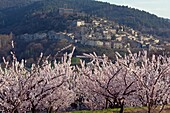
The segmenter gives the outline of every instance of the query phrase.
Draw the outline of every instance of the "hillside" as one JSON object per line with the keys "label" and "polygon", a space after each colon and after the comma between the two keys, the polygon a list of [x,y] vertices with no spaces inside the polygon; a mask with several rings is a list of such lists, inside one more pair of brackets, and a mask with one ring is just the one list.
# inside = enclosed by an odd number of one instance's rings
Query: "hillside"
{"label": "hillside", "polygon": [[0,9],[3,9],[11,7],[19,7],[30,4],[37,1],[41,1],[39,0],[1,0],[0,3]]}
{"label": "hillside", "polygon": [[[26,5],[20,6],[22,7],[17,7],[17,4],[19,4],[21,0],[15,0],[16,2],[15,7],[3,9],[4,10],[0,10],[0,33],[10,33],[11,31],[15,33],[15,34],[32,33],[34,32],[47,30],[45,26],[50,26],[49,30],[54,29],[57,27],[61,27],[61,24],[56,23],[55,28],[54,28],[53,24],[51,24],[52,21],[56,21],[53,15],[57,17],[62,18],[57,13],[59,8],[64,7],[71,8],[78,12],[85,12],[86,14],[99,16],[100,17],[104,17],[117,22],[120,24],[125,25],[131,27],[136,30],[140,31],[144,33],[148,33],[154,35],[155,35],[166,38],[170,37],[170,24],[166,19],[160,18],[155,15],[149,14],[148,12],[142,11],[135,9],[129,8],[125,6],[118,6],[107,3],[99,2],[92,0],[44,0],[36,2],[32,4]],[[8,2],[7,3],[3,1],[0,1],[0,4],[5,3],[4,6],[8,6],[6,4],[10,4],[10,1],[14,1],[12,0],[8,0]],[[31,1],[38,1],[36,0],[28,0]],[[28,3],[26,2],[21,2],[24,3]],[[44,16],[44,15],[48,15],[49,16]],[[63,30],[65,29],[60,29]]]}

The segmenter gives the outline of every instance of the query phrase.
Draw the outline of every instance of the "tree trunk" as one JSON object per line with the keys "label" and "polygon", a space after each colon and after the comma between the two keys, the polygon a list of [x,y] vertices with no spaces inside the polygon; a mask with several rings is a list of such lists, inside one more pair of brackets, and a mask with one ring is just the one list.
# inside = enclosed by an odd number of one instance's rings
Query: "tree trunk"
{"label": "tree trunk", "polygon": [[53,107],[51,105],[48,109],[48,113],[52,113],[53,109]]}
{"label": "tree trunk", "polygon": [[108,107],[108,98],[106,98],[105,109],[109,108]]}
{"label": "tree trunk", "polygon": [[33,113],[36,113],[36,110],[34,106],[31,108],[31,112]]}
{"label": "tree trunk", "polygon": [[123,113],[124,109],[124,100],[120,105],[120,113]]}
{"label": "tree trunk", "polygon": [[165,105],[163,104],[161,107],[160,111],[158,112],[161,113],[163,110]]}
{"label": "tree trunk", "polygon": [[17,109],[15,109],[11,112],[14,113],[19,113]]}
{"label": "tree trunk", "polygon": [[151,113],[151,106],[149,102],[148,107],[148,113]]}

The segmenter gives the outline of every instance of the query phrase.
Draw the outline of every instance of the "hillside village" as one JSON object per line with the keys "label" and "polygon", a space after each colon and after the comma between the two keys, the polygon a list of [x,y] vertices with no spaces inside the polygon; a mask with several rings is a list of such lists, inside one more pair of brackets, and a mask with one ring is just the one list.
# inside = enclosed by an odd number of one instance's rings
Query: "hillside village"
{"label": "hillside village", "polygon": [[159,50],[165,50],[165,46],[169,46],[170,44],[169,42],[162,41],[155,37],[151,35],[146,34],[142,34],[141,32],[134,30],[132,28],[122,25],[120,25],[112,21],[94,16],[89,16],[82,12],[76,12],[72,9],[60,8],[59,10],[59,14],[67,18],[71,15],[73,18],[75,15],[75,19],[69,20],[68,29],[63,32],[50,31],[34,33],[35,34],[24,34],[16,36],[15,35],[15,39],[14,38],[13,34],[7,35],[1,35],[0,38],[0,48],[1,48],[5,47],[8,43],[12,41],[12,40],[20,40],[26,42],[31,42],[33,41],[46,39],[55,41],[64,39],[73,44],[79,44],[87,46],[98,47],[100,47],[112,49],[124,49],[128,48],[135,49]]}
{"label": "hillside village", "polygon": [[83,21],[77,21],[77,26],[80,31],[78,34],[80,36],[74,35],[77,37],[81,36],[80,40],[81,44],[93,46],[101,46],[109,48],[123,49],[124,48],[146,48],[150,49],[150,48],[159,44],[159,40],[150,35],[144,35],[139,32],[127,27],[119,25],[111,21],[106,20],[101,18],[93,18],[93,19],[91,23],[86,23]]}
{"label": "hillside village", "polygon": [[80,20],[82,19],[72,21],[71,24],[71,28],[64,32],[60,32],[50,31],[42,33],[29,34],[25,34],[17,36],[16,38],[27,42],[36,40],[40,39],[44,39],[46,38],[50,40],[58,40],[65,39],[72,43],[79,43],[83,45],[91,46],[96,47],[100,47],[117,49],[132,48],[141,48],[151,50],[164,50],[165,43],[166,43],[167,46],[169,43],[163,42],[151,35],[143,34],[138,31],[136,31],[131,28],[125,26],[119,25],[113,21],[109,21],[105,19],[96,17],[92,17],[90,21],[89,22],[85,22],[85,20]]}

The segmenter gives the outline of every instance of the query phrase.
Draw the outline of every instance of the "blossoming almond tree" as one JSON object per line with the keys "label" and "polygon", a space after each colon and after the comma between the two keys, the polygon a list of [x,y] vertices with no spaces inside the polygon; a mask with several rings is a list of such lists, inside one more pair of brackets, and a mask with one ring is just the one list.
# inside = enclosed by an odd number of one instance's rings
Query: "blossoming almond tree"
{"label": "blossoming almond tree", "polygon": [[[132,76],[134,76],[137,82],[136,83],[137,88],[136,95],[136,101],[139,100],[141,105],[143,106],[147,106],[148,110],[148,113],[154,112],[154,113],[162,111],[165,104],[169,103],[170,95],[170,58],[165,56],[157,56],[153,55],[152,58],[148,58],[147,53],[145,50],[143,53],[139,52],[139,54],[134,54],[130,53],[130,55],[126,57],[124,58],[126,59],[119,59],[119,63],[120,62],[131,72]],[[160,109],[156,109],[159,105]],[[161,108],[160,106],[161,104]]]}
{"label": "blossoming almond tree", "polygon": [[101,109],[110,107],[112,108],[116,107],[120,107],[121,109],[121,113],[123,112],[123,108],[129,99],[128,98],[136,91],[135,86],[135,79],[129,75],[126,69],[117,62],[116,63],[112,63],[105,55],[102,57],[98,57],[95,53],[93,54],[84,54],[84,57],[93,59],[92,60],[92,61],[86,65],[85,62],[81,62],[81,66],[79,68],[78,66],[79,73],[79,77],[77,82],[78,92],[85,97],[87,101],[86,102],[91,109]]}
{"label": "blossoming almond tree", "polygon": [[26,103],[24,101],[25,95],[25,91],[24,84],[26,83],[26,79],[25,77],[29,74],[24,66],[24,62],[23,59],[21,63],[19,63],[16,59],[14,55],[13,56],[13,60],[12,65],[9,66],[9,62],[5,61],[5,59],[4,58],[5,68],[0,67],[0,76],[1,80],[0,95],[0,109],[6,111],[4,112],[16,113],[22,111],[26,111],[26,109],[22,108],[23,105],[24,107]]}
{"label": "blossoming almond tree", "polygon": [[[37,102],[39,103],[46,108],[49,108],[49,111],[52,111],[53,108],[56,111],[60,110],[64,110],[69,107],[70,104],[74,102],[75,98],[76,97],[74,92],[73,91],[73,82],[75,74],[74,72],[75,68],[74,66],[71,66],[71,60],[73,53],[73,52],[69,54],[66,53],[62,59],[62,61],[58,63],[55,62],[51,68],[51,62],[50,65],[47,61],[47,64],[43,66],[44,67],[40,69],[38,74],[42,75],[42,80],[47,80],[45,87],[43,86],[44,89],[47,88],[48,92],[45,96],[47,97],[40,101],[42,102]],[[42,94],[41,92],[38,94]],[[50,88],[52,89],[49,89]]]}
{"label": "blossoming almond tree", "polygon": [[9,66],[9,63],[4,60],[6,67],[4,68],[1,67],[0,72],[1,81],[0,94],[0,108],[6,112],[9,113],[19,113],[29,111],[31,110],[33,113],[37,110],[42,110],[46,108],[49,108],[49,112],[52,112],[52,110],[63,110],[67,108],[70,104],[74,102],[74,93],[71,88],[70,88],[73,82],[72,83],[72,78],[74,78],[74,71],[73,73],[74,68],[71,64],[71,58],[73,54],[73,51],[72,53],[64,55],[62,62],[56,63],[51,63],[46,60],[40,65],[33,65],[31,69],[27,69],[24,64],[24,59],[20,64],[17,60],[14,54],[13,55],[13,59],[12,66]]}

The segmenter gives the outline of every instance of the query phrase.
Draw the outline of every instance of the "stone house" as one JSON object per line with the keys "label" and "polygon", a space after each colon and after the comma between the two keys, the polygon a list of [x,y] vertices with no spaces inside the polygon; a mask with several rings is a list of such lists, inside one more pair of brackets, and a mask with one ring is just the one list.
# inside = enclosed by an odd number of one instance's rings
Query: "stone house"
{"label": "stone house", "polygon": [[103,46],[107,48],[111,48],[112,43],[108,41],[104,41],[106,42],[102,42],[105,44]]}
{"label": "stone house", "polygon": [[122,49],[123,47],[123,46],[122,42],[116,41],[115,40],[112,44],[112,48],[118,49]]}

